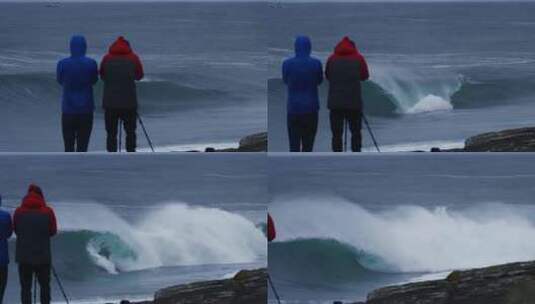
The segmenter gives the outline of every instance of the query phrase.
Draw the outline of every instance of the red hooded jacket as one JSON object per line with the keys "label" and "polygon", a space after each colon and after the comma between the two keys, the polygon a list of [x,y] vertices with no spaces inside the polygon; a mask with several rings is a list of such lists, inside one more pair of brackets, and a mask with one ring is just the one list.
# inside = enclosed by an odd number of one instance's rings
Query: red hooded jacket
{"label": "red hooded jacket", "polygon": [[369,73],[367,64],[364,58],[359,52],[354,42],[345,36],[336,46],[334,52],[329,58],[326,65],[325,74],[329,82],[328,101],[328,109],[333,110],[341,110],[362,111],[363,107],[362,86],[361,82],[369,79]]}
{"label": "red hooded jacket", "polygon": [[48,215],[49,221],[49,235],[52,236],[57,233],[57,224],[55,214],[53,210],[46,204],[43,193],[40,187],[36,185],[31,184],[26,195],[23,199],[21,204],[15,211],[13,218],[13,226],[15,233],[17,230],[17,219],[18,215],[28,212],[34,212]]}
{"label": "red hooded jacket", "polygon": [[[331,62],[336,59],[343,58],[350,58],[358,60],[360,64],[360,78],[363,82],[369,78],[369,72],[366,60],[363,56],[359,51],[356,45],[349,37],[345,36],[336,46],[334,52],[330,56],[327,62],[328,65]],[[329,78],[328,69],[326,69],[326,77]]]}
{"label": "red hooded jacket", "polygon": [[139,58],[132,50],[130,44],[125,38],[121,36],[110,46],[109,51],[103,58],[100,67],[100,74],[104,84],[103,88],[102,105],[105,110],[136,110],[138,106],[138,101],[136,81],[142,80],[144,74],[143,67]]}
{"label": "red hooded jacket", "polygon": [[130,46],[129,42],[121,35],[109,48],[108,53],[103,58],[100,65],[100,76],[104,78],[105,72],[105,63],[111,59],[118,57],[124,57],[129,59],[135,63],[136,70],[135,71],[135,80],[141,80],[144,76],[143,67],[139,58],[137,54],[134,53]]}
{"label": "red hooded jacket", "polygon": [[269,242],[273,241],[276,237],[276,232],[274,222],[272,218],[268,212],[267,219],[267,230],[268,240]]}

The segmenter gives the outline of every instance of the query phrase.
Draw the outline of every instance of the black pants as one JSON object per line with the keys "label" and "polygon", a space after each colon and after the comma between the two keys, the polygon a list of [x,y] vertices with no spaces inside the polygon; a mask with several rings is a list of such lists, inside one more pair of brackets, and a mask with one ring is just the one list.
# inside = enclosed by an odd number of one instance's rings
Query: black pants
{"label": "black pants", "polygon": [[4,303],[3,302],[4,293],[6,288],[8,277],[8,265],[2,265],[4,266],[0,266],[0,304]]}
{"label": "black pants", "polygon": [[343,152],[343,138],[346,120],[349,126],[349,130],[351,131],[351,150],[354,152],[361,152],[361,143],[362,139],[361,132],[361,111],[355,110],[330,110],[330,122],[332,134],[332,148],[333,152]]}
{"label": "black pants", "polygon": [[289,114],[287,118],[288,131],[290,148],[290,152],[312,152],[318,124],[318,114],[316,111],[315,113],[301,114]]}
{"label": "black pants", "polygon": [[105,124],[107,135],[107,152],[117,152],[117,138],[118,128],[119,120],[123,122],[123,126],[126,134],[126,152],[136,152],[136,138],[137,116],[137,109],[130,109],[126,110],[120,109],[105,109]]}
{"label": "black pants", "polygon": [[62,130],[64,142],[65,152],[87,152],[88,148],[89,141],[92,130],[93,124],[93,113],[88,113],[86,114],[62,114]]}
{"label": "black pants", "polygon": [[21,304],[32,304],[32,299],[33,277],[35,273],[39,284],[40,294],[40,304],[49,304],[51,299],[50,294],[50,276],[51,266],[47,264],[41,265],[19,264],[19,274],[21,289]]}

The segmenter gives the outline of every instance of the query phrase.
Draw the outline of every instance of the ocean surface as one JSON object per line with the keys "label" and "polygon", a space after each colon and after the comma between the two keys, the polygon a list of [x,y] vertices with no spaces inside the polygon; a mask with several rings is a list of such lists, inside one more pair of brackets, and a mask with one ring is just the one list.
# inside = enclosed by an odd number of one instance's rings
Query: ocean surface
{"label": "ocean surface", "polygon": [[[465,154],[439,155],[391,154],[367,155],[334,157],[322,155],[316,157],[280,155],[269,157],[270,212],[274,219],[278,237],[268,248],[270,273],[283,303],[332,303],[335,299],[350,302],[363,300],[370,291],[388,285],[425,280],[445,278],[451,271],[535,259],[535,173],[535,155],[521,154]],[[276,303],[271,294],[269,303]]]}
{"label": "ocean surface", "polygon": [[[353,38],[368,61],[371,77],[364,85],[364,107],[375,136],[383,151],[404,151],[434,147],[450,148],[462,146],[467,137],[488,131],[533,125],[535,82],[535,23],[532,17],[535,13],[535,3],[503,2],[497,3],[338,3],[288,4],[283,2],[272,5],[269,38],[269,65],[268,106],[270,151],[288,151],[286,124],[286,89],[281,80],[281,64],[284,59],[293,55],[293,40],[297,34],[310,35],[313,46],[313,55],[321,59],[324,63],[338,41],[346,34]],[[321,104],[319,128],[315,147],[315,151],[329,151],[331,137],[326,106],[327,84],[321,87]],[[369,134],[363,124],[364,150],[373,151]]]}
{"label": "ocean surface", "polygon": [[[55,210],[60,233],[52,239],[53,263],[72,303],[102,304],[112,302],[117,303],[119,299],[151,299],[156,290],[181,283],[230,277],[241,269],[252,269],[266,266],[265,214],[268,200],[266,186],[266,158],[254,155],[220,155],[216,157],[199,155],[161,155],[156,158],[151,155],[143,154],[132,156],[66,156],[58,155],[38,156],[34,155],[4,156],[0,159],[0,192],[4,199],[2,208],[12,212],[24,195],[29,183],[34,182],[42,187],[47,201]],[[5,303],[18,303],[20,290],[14,257],[15,239],[9,241],[11,260]],[[56,282],[52,279],[53,303],[64,303]]]}
{"label": "ocean surface", "polygon": [[[99,62],[117,36],[125,35],[143,62],[146,76],[138,86],[140,112],[152,141],[159,151],[202,149],[207,146],[221,147],[236,146],[239,139],[249,134],[266,130],[267,121],[266,104],[267,45],[261,12],[267,4],[240,3],[63,3],[58,6],[48,3],[0,3],[0,130],[0,151],[14,152],[47,152],[63,150],[60,120],[60,87],[55,80],[56,61],[69,55],[69,40],[72,34],[84,34],[88,41],[88,55]],[[97,112],[90,147],[91,151],[105,151],[105,133],[101,102],[102,82],[95,87]],[[148,145],[140,128],[138,128],[138,143],[141,150],[147,150]]]}

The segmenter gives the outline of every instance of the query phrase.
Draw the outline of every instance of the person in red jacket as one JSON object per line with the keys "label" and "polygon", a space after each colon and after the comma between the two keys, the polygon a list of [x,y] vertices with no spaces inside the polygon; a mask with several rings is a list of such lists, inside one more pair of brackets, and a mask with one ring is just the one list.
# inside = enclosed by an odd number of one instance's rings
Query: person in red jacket
{"label": "person in red jacket", "polygon": [[49,304],[51,299],[50,292],[51,252],[51,237],[57,233],[57,227],[56,218],[53,210],[46,204],[42,190],[37,185],[31,184],[26,195],[23,199],[21,204],[16,210],[13,216],[13,229],[16,235],[16,261],[18,265],[21,288],[21,304],[32,304],[32,289],[33,275],[35,274],[40,287],[40,304]]}
{"label": "person in red jacket", "polygon": [[103,98],[103,108],[105,112],[105,123],[107,135],[107,152],[117,152],[117,137],[119,120],[123,122],[126,135],[126,150],[129,152],[135,152],[136,148],[136,131],[138,102],[137,97],[136,81],[141,80],[144,76],[143,67],[139,58],[133,51],[130,44],[124,37],[120,36],[110,47],[108,53],[104,56],[100,65],[100,76],[104,83]]}
{"label": "person in red jacket", "polygon": [[276,237],[276,232],[274,222],[272,218],[268,212],[267,219],[267,230],[268,240],[269,242],[273,241]]}
{"label": "person in red jacket", "polygon": [[361,83],[369,78],[369,72],[367,63],[363,56],[358,50],[355,43],[346,36],[336,46],[334,52],[329,58],[326,65],[326,77],[329,83],[328,102],[328,108],[330,111],[330,120],[332,135],[332,150],[335,152],[340,152],[344,149],[342,139],[344,131],[344,124],[347,122],[352,135],[351,140],[351,148],[353,152],[360,152],[362,139],[361,134],[361,120],[363,109],[363,105]]}

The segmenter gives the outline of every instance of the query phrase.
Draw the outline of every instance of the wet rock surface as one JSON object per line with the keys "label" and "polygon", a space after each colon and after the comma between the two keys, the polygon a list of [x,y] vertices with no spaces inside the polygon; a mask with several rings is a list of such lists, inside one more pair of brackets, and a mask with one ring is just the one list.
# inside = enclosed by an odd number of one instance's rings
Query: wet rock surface
{"label": "wet rock surface", "polygon": [[465,142],[465,147],[458,149],[450,149],[444,150],[436,148],[432,148],[431,152],[535,152],[535,127],[527,127],[523,128],[510,129],[494,132],[490,132],[481,134],[468,138]]}
{"label": "wet rock surface", "polygon": [[135,302],[131,302],[124,300],[119,304],[220,304],[263,304],[267,303],[267,268],[252,270],[243,270],[237,273],[233,278],[220,280],[205,281],[173,286],[161,289],[156,292],[153,301]]}
{"label": "wet rock surface", "polygon": [[476,269],[452,272],[446,279],[406,284],[381,288],[371,292],[368,296],[366,302],[356,302],[351,304],[524,304],[535,303],[535,261],[514,263]]}
{"label": "wet rock surface", "polygon": [[218,150],[210,147],[205,149],[205,152],[267,152],[268,144],[268,136],[267,132],[260,132],[262,133],[257,133],[243,137],[239,142],[239,147],[237,148],[220,149]]}

